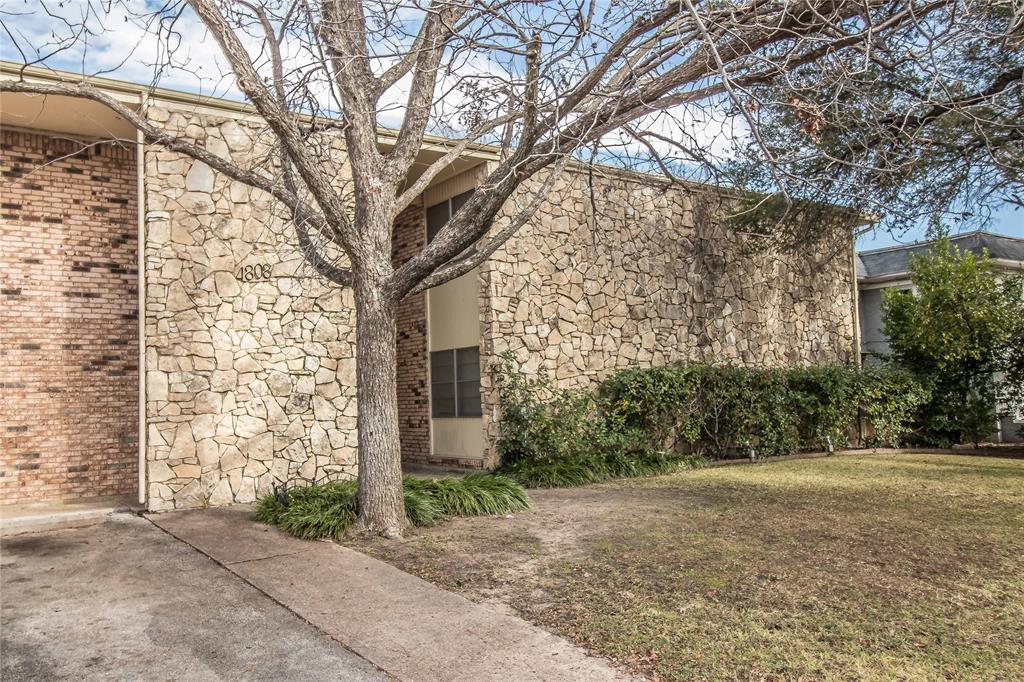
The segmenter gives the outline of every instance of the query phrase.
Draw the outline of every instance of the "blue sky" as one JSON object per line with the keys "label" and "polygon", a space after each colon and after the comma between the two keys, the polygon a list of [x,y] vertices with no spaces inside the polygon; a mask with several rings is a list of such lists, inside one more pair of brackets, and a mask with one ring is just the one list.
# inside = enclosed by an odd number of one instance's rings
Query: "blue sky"
{"label": "blue sky", "polygon": [[[79,71],[85,63],[86,71],[143,83],[153,83],[153,64],[163,61],[156,42],[148,38],[147,27],[133,13],[143,15],[152,9],[148,0],[127,0],[112,6],[111,14],[101,16],[92,15],[89,22],[96,30],[84,55],[81,48],[61,53],[46,62],[50,66]],[[159,81],[162,86],[234,98],[238,96],[217,48],[197,19],[186,12],[177,25],[181,39],[174,57],[174,68],[165,71]],[[29,60],[36,58],[33,47],[44,54],[50,51],[45,45],[64,32],[52,17],[27,3],[14,11],[12,2],[12,8],[5,20],[7,27],[14,31],[15,40]],[[924,237],[926,227],[923,223],[919,228],[895,235],[883,230],[867,234],[858,239],[858,248],[864,250],[914,242]],[[1007,205],[994,213],[986,229],[1003,234],[1024,237],[1024,212]],[[86,0],[64,0],[50,10],[78,19],[96,9]],[[390,98],[395,109],[384,112],[381,123],[393,126],[400,123],[404,94],[400,83]],[[22,56],[5,35],[0,44],[0,57],[20,62]],[[701,132],[716,139],[727,140],[738,132],[718,128]],[[647,125],[658,128],[659,121],[647,121]]]}
{"label": "blue sky", "polygon": [[[911,230],[901,235],[892,235],[885,231],[880,231],[864,235],[858,240],[857,245],[858,250],[868,250],[910,243],[923,239],[925,235],[925,226],[921,224],[919,228]],[[991,223],[984,228],[988,231],[1024,238],[1024,209],[1014,210],[1011,204],[1006,204],[1003,209],[994,213],[991,219]],[[970,231],[978,228],[972,226],[964,229]],[[951,228],[952,233],[958,232],[957,228]]]}

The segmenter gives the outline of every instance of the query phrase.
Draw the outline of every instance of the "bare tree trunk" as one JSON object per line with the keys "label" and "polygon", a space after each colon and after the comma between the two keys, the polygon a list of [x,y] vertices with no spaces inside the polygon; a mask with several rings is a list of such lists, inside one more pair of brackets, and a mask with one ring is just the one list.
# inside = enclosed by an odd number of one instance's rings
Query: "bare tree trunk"
{"label": "bare tree trunk", "polygon": [[356,319],[356,338],[359,480],[358,500],[359,512],[352,532],[382,535],[391,538],[401,536],[407,524],[403,496],[396,379],[396,322],[394,305],[381,296],[379,288],[360,279],[355,285]]}

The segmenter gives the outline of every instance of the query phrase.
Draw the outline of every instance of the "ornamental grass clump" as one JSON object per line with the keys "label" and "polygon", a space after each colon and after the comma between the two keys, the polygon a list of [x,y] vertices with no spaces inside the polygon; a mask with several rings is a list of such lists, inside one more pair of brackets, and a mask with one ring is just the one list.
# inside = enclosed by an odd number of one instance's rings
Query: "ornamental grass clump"
{"label": "ornamental grass clump", "polygon": [[442,510],[446,516],[475,516],[504,514],[529,508],[531,503],[524,489],[511,478],[499,475],[475,473],[459,478],[452,477],[432,480],[406,478],[406,496],[413,490],[418,490],[429,496],[435,505]]}
{"label": "ornamental grass clump", "polygon": [[259,499],[256,506],[256,519],[262,522],[275,525],[290,534],[306,539],[342,536],[356,518],[357,483],[354,479],[304,487],[297,487],[268,493]]}
{"label": "ornamental grass clump", "polygon": [[[410,524],[421,527],[437,525],[451,517],[506,514],[529,509],[532,504],[524,489],[509,477],[487,474],[471,474],[461,478],[421,479],[407,476],[403,480],[405,511]],[[256,507],[256,520],[274,525],[295,536],[306,539],[341,538],[356,519],[357,511],[357,483],[353,479],[271,492],[260,498]]]}
{"label": "ornamental grass clump", "polygon": [[500,470],[501,474],[510,478],[527,488],[576,487],[605,480],[599,461],[595,458],[578,457],[570,459],[551,459],[547,460],[529,459],[521,459],[503,466]]}

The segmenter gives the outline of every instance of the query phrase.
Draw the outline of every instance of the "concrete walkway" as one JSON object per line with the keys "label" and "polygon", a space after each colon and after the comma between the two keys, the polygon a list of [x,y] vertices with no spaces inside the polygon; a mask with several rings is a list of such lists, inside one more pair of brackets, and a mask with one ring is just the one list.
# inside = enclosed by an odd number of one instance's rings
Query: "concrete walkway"
{"label": "concrete walkway", "polygon": [[88,498],[72,501],[49,501],[0,506],[0,537],[6,537],[22,534],[82,527],[102,523],[111,514],[142,510],[142,506],[130,495],[102,497]]}
{"label": "concrete walkway", "polygon": [[513,616],[498,612],[441,589],[378,560],[333,543],[299,540],[254,521],[250,509],[237,507],[161,514],[148,517],[158,526],[207,555],[267,595],[385,671],[404,681],[505,681],[620,680],[628,678],[567,641]]}
{"label": "concrete walkway", "polygon": [[182,680],[195,681],[252,680],[343,680],[351,682],[376,682],[389,679],[387,675],[192,548],[179,542],[137,515],[117,514],[92,527],[21,535],[0,542],[0,678],[5,682],[45,680]]}

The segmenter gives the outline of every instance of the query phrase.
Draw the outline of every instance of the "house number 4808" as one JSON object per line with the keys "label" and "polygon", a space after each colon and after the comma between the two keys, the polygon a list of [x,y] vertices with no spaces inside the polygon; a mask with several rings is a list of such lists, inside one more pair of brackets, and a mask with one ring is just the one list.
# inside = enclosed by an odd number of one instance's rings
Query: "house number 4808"
{"label": "house number 4808", "polygon": [[254,265],[246,265],[241,267],[238,272],[238,279],[244,282],[264,281],[270,279],[272,272],[272,267],[268,264],[256,264]]}

